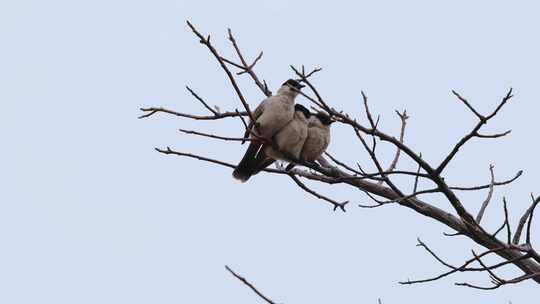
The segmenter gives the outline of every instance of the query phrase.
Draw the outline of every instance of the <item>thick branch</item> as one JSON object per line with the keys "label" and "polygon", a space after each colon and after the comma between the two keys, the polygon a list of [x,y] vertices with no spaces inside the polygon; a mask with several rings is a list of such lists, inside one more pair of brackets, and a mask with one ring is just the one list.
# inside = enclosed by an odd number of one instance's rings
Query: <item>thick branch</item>
{"label": "thick branch", "polygon": [[[401,197],[389,188],[363,180],[352,179],[353,176],[334,168],[324,168],[314,164],[309,167],[323,175],[315,175],[307,172],[301,176],[318,181],[331,183],[332,178],[340,178],[349,177],[349,179],[344,179],[343,182],[364,191],[389,199],[393,199],[397,200]],[[468,235],[463,222],[451,214],[430,204],[424,202],[416,198],[410,198],[403,202],[398,203],[428,217],[432,218],[459,232]],[[493,250],[502,257],[508,260],[516,259],[515,264],[526,272],[531,273],[540,272],[540,265],[530,261],[519,259],[523,255],[514,250],[510,251],[495,251],[496,248],[504,247],[505,245],[494,238],[490,236],[473,237],[469,235],[477,243]],[[166,150],[156,149],[158,151],[165,154],[173,154],[205,161],[231,168],[235,168],[235,165],[221,161],[188,153],[178,152],[167,148]],[[265,172],[281,174],[288,174],[290,173],[282,171],[266,168]],[[303,171],[294,170],[295,174],[301,173]],[[538,280],[537,276],[531,279]]]}

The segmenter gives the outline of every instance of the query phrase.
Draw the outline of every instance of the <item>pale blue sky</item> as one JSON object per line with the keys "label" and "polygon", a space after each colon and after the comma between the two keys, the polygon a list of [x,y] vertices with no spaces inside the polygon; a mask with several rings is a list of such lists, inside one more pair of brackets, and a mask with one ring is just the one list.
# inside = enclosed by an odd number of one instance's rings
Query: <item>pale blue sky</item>
{"label": "pale blue sky", "polygon": [[[511,85],[515,90],[515,99],[487,129],[493,131],[514,130],[507,139],[494,141],[476,140],[462,151],[445,175],[449,182],[466,186],[489,181],[488,163],[494,163],[500,180],[523,168],[526,174],[512,187],[496,189],[494,204],[486,211],[485,224],[492,230],[501,223],[501,196],[507,195],[514,221],[529,203],[529,192],[539,190],[540,169],[536,147],[540,62],[538,5],[531,1],[355,1],[329,1],[323,4],[312,1],[35,1],[0,1],[0,136],[2,143],[0,162],[0,303],[256,303],[260,300],[224,270],[225,263],[254,282],[268,297],[282,303],[375,303],[380,296],[384,303],[536,303],[539,290],[537,284],[527,283],[486,292],[452,286],[455,281],[489,282],[485,274],[462,274],[430,284],[400,287],[396,281],[438,274],[444,269],[414,244],[419,236],[455,264],[470,257],[471,241],[442,237],[449,229],[398,206],[364,211],[352,205],[348,213],[333,213],[326,204],[306,195],[285,178],[261,175],[243,185],[230,178],[230,170],[190,160],[160,155],[152,147],[167,146],[237,162],[245,148],[235,143],[211,142],[177,133],[177,127],[219,132],[224,135],[237,136],[243,132],[238,121],[202,123],[163,116],[137,121],[139,106],[164,106],[186,112],[205,112],[184,90],[187,83],[211,103],[229,110],[240,106],[222,71],[184,24],[188,17],[204,33],[211,33],[215,44],[228,56],[234,55],[226,39],[226,27],[231,27],[246,55],[252,59],[261,49],[266,53],[256,70],[274,88],[292,75],[288,64],[324,67],[314,80],[329,102],[361,117],[360,89],[369,95],[373,111],[382,114],[381,128],[397,134],[398,120],[392,110],[406,108],[411,116],[405,140],[429,161],[438,162],[456,140],[474,124],[474,118],[449,92],[456,88],[483,112],[491,110]],[[344,159],[370,164],[360,145],[350,142],[350,129],[335,127],[330,151]],[[342,201],[369,202],[364,195],[346,188],[316,187]],[[238,79],[253,106],[263,97],[245,76]],[[476,211],[486,193],[462,196],[466,204]],[[446,201],[434,198],[433,203],[447,209]],[[381,146],[387,162],[393,152]],[[502,274],[518,274],[511,268]]]}

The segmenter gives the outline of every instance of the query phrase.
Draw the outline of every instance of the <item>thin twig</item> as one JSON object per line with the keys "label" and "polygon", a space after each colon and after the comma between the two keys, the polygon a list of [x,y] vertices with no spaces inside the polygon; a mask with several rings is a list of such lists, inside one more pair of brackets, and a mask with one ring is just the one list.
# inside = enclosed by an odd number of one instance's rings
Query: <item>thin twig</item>
{"label": "thin twig", "polygon": [[508,212],[506,199],[507,198],[503,197],[503,206],[505,219],[507,231],[507,244],[511,244],[511,231],[510,224],[508,218]]}
{"label": "thin twig", "polygon": [[206,133],[196,131],[192,130],[180,129],[178,130],[183,133],[188,134],[196,135],[209,138],[218,139],[226,141],[241,141],[239,142],[246,141],[251,141],[256,139],[248,138],[241,138],[227,137]]}
{"label": "thin twig", "polygon": [[146,118],[153,115],[157,113],[165,113],[180,117],[188,118],[196,120],[217,120],[225,118],[241,116],[248,116],[247,112],[224,112],[212,115],[196,115],[178,112],[164,108],[160,107],[151,107],[147,108],[140,108],[141,111],[147,113],[138,117],[139,119]]}
{"label": "thin twig", "polygon": [[299,72],[294,66],[290,65],[291,69],[296,73],[296,75],[300,77],[301,81],[303,81],[310,89],[315,95],[317,99],[318,100],[316,100],[301,92],[299,93],[310,100],[323,109],[327,111],[327,112],[332,110],[331,109],[322,98],[318,91],[308,79],[307,75],[304,74]]}
{"label": "thin twig", "polygon": [[[448,263],[443,260],[424,243],[422,245],[418,244],[417,246],[421,246],[427,251],[438,261],[443,265],[451,269],[450,270],[434,277],[429,278],[425,279],[402,281],[398,283],[408,285],[420,283],[424,283],[438,280],[445,277],[457,272],[474,271],[482,271],[485,269],[473,268],[467,268],[467,266],[476,261],[476,258],[469,259],[460,266],[458,267],[452,265]],[[488,250],[479,255],[479,258],[489,254],[499,252],[505,249],[505,247],[501,247]],[[506,265],[504,264],[491,266],[493,267],[491,269],[497,268]]]}
{"label": "thin twig", "polygon": [[[237,55],[241,62],[244,70],[243,72],[247,72],[251,77],[255,83],[260,89],[267,97],[273,95],[264,84],[258,79],[257,75],[253,72],[253,68],[258,61],[262,57],[263,53],[261,51],[252,64],[248,65],[242,54],[232,33],[231,29],[228,29],[228,37],[231,42],[232,43]],[[242,75],[241,71],[238,75]]]}
{"label": "thin twig", "polygon": [[333,209],[335,212],[338,208],[340,209],[344,212],[346,212],[345,206],[350,202],[348,201],[342,202],[340,203],[313,190],[308,187],[298,179],[295,175],[291,173],[289,175],[294,182],[301,188],[308,193],[320,199],[328,202],[333,205]]}
{"label": "thin twig", "polygon": [[[379,126],[380,116],[375,120],[368,108],[366,95],[362,92],[366,114],[368,118],[368,127],[360,124],[348,114],[329,106],[308,78],[321,70],[317,68],[307,73],[303,65],[301,71],[290,67],[311,90],[309,94],[300,93],[329,115],[332,119],[353,129],[368,152],[378,172],[371,174],[365,173],[360,166],[357,170],[341,162],[341,166],[352,173],[352,175],[336,167],[322,167],[315,163],[303,164],[311,170],[295,170],[288,172],[266,168],[265,172],[289,175],[300,188],[333,205],[336,211],[338,207],[343,210],[346,203],[340,203],[311,189],[299,179],[296,175],[328,184],[343,183],[365,192],[380,205],[397,202],[423,215],[443,223],[502,257],[506,260],[490,267],[469,268],[465,267],[461,271],[487,271],[511,263],[517,266],[527,274],[514,280],[523,280],[530,278],[540,283],[536,273],[539,268],[528,256],[535,258],[536,254],[532,247],[523,245],[512,247],[490,236],[474,220],[453,191],[488,189],[491,194],[495,186],[506,184],[511,182],[521,175],[521,170],[513,180],[498,183],[492,178],[490,184],[473,187],[451,187],[447,185],[441,173],[462,146],[474,137],[483,138],[496,138],[506,135],[510,132],[488,135],[479,133],[480,128],[496,115],[512,96],[511,89],[490,115],[484,117],[465,99],[455,94],[479,120],[477,125],[455,145],[453,149],[436,168],[427,163],[420,155],[404,144],[402,133],[399,139],[380,131]],[[161,108],[152,108],[142,109],[145,118],[160,112],[194,119],[215,120],[227,117],[239,117],[247,130],[248,128],[243,116],[249,116],[253,122],[251,112],[229,68],[233,66],[240,69],[237,75],[249,74],[263,92],[269,91],[265,80],[259,81],[253,69],[262,56],[262,51],[251,64],[245,60],[230,30],[229,37],[242,64],[223,58],[210,43],[210,37],[203,37],[188,21],[188,24],[200,40],[212,53],[226,73],[246,111],[220,113],[219,109],[215,110],[197,95],[192,93],[213,115],[203,116],[181,113]],[[375,152],[377,142],[389,142],[396,148],[397,157],[402,152],[413,160],[418,166],[417,172],[397,171],[393,160],[389,170],[383,170]],[[422,201],[415,197],[419,193],[441,192],[448,200],[456,211],[458,216],[452,214],[431,204]],[[413,195],[405,195],[389,178],[393,173],[414,176],[415,180]],[[157,149],[161,153],[184,156],[228,167],[235,168],[234,164],[193,154],[174,151],[167,147],[166,151]],[[221,136],[213,134],[181,129],[185,133],[223,140],[239,140],[238,138]],[[419,177],[427,178],[436,184],[437,188],[417,191]],[[502,229],[507,228],[508,244],[511,235],[506,202],[504,200],[505,223]],[[530,236],[533,208],[528,219],[527,240],[530,241]],[[366,179],[383,180],[390,187],[385,187],[369,181]],[[373,144],[370,148],[362,136],[372,136]],[[504,250],[496,251],[499,246],[506,246]],[[383,197],[386,201],[378,199],[374,196]],[[475,260],[481,257],[474,254]],[[479,215],[478,222],[483,218]]]}
{"label": "thin twig", "polygon": [[527,280],[540,277],[540,272],[527,274],[509,280],[503,279],[498,276],[488,267],[483,262],[477,254],[473,252],[473,254],[478,262],[483,268],[483,270],[487,271],[490,275],[493,286],[486,287],[484,286],[480,286],[468,283],[455,283],[455,285],[468,287],[476,289],[487,290],[492,290],[508,284],[515,284]]}
{"label": "thin twig", "polygon": [[255,121],[252,113],[250,109],[249,105],[244,97],[231,72],[227,67],[225,63],[222,58],[217,51],[210,42],[210,37],[205,38],[202,34],[200,34],[194,26],[188,21],[186,21],[187,24],[191,29],[196,36],[200,39],[200,43],[206,46],[214,56],[219,63],[222,68],[227,75],[230,82],[234,89],[244,108],[249,116],[251,121]]}
{"label": "thin twig", "polygon": [[226,265],[225,267],[228,272],[229,272],[235,277],[239,280],[245,285],[247,286],[254,292],[262,299],[268,303],[270,304],[274,304],[276,303],[261,293],[254,285],[249,282],[243,277],[234,272],[230,267]]}
{"label": "thin twig", "polygon": [[486,118],[484,117],[480,114],[471,106],[469,102],[458,93],[456,91],[452,90],[452,93],[461,101],[466,105],[468,109],[469,109],[476,115],[479,120],[482,120]]}
{"label": "thin twig", "polygon": [[[467,187],[450,187],[451,190],[468,191],[474,191],[479,190],[486,189],[490,188],[491,184],[491,183],[479,186]],[[493,186],[500,186],[509,184],[513,182],[519,178],[523,173],[522,169],[521,171],[518,171],[514,177],[508,180],[500,182],[495,182],[494,181]]]}
{"label": "thin twig", "polygon": [[205,108],[209,110],[212,114],[217,115],[219,114],[216,110],[211,107],[198,95],[188,86],[186,86],[186,89],[201,103],[202,103]]}
{"label": "thin twig", "polygon": [[[419,166],[418,164],[417,175],[415,177],[413,189],[413,193],[417,191],[419,180],[419,176],[421,168],[420,164]],[[421,158],[421,153],[420,156]]]}
{"label": "thin twig", "polygon": [[351,172],[354,174],[363,175],[361,171],[356,170],[343,162],[339,161],[338,159],[328,152],[324,152],[324,154],[330,158],[333,162]]}
{"label": "thin twig", "polygon": [[476,220],[476,221],[479,225],[484,214],[485,210],[490,202],[492,197],[494,186],[495,179],[493,170],[494,166],[490,165],[489,169],[491,178],[490,185],[487,197],[481,206],[481,207],[477,215]]}
{"label": "thin twig", "polygon": [[500,278],[490,269],[486,266],[478,255],[473,251],[472,250],[473,255],[479,264],[488,271],[492,279],[492,283],[494,283],[494,287],[482,287],[475,285],[467,283],[455,283],[455,285],[460,286],[464,286],[479,289],[488,290],[497,288],[501,286],[503,281],[505,281]]}
{"label": "thin twig", "polygon": [[[466,104],[475,114],[479,119],[479,121],[475,127],[457,143],[452,150],[441,163],[436,169],[436,172],[440,174],[457,153],[462,146],[478,133],[482,126],[488,122],[491,118],[495,116],[502,107],[513,97],[512,92],[512,88],[509,91],[496,108],[491,114],[486,117],[482,116],[467,103]],[[466,99],[460,98],[459,94],[455,93],[462,102]]]}
{"label": "thin twig", "polygon": [[479,138],[485,138],[490,139],[503,137],[511,133],[512,130],[508,130],[506,131],[501,133],[491,134],[485,134],[475,133],[475,136]]}
{"label": "thin twig", "polygon": [[[401,114],[399,111],[395,110],[396,113],[399,117],[401,121],[401,125],[400,132],[399,140],[403,145],[404,141],[404,138],[406,126],[406,122],[409,117],[405,109]],[[396,167],[400,157],[401,149],[397,148],[396,149],[396,153],[394,157],[394,158],[386,171],[389,172],[393,171]],[[382,184],[382,181],[378,182]]]}

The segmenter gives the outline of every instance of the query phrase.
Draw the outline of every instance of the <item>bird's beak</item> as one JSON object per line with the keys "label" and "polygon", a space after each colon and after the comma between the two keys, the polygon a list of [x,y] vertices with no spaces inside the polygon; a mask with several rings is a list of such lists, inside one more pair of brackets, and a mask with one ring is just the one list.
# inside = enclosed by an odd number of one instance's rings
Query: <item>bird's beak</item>
{"label": "bird's beak", "polygon": [[299,85],[299,89],[301,89],[305,87],[306,86],[301,83],[302,80],[300,79],[296,79],[296,81],[297,81]]}

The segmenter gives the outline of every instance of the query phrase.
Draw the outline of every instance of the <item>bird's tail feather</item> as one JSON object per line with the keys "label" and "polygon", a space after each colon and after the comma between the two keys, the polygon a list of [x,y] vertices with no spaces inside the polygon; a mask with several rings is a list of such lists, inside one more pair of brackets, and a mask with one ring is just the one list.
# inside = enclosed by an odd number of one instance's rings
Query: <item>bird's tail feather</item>
{"label": "bird's tail feather", "polygon": [[262,144],[256,141],[252,141],[246,151],[243,157],[233,172],[233,177],[245,183],[250,177],[254,171],[253,166],[255,162],[255,156],[261,145]]}

